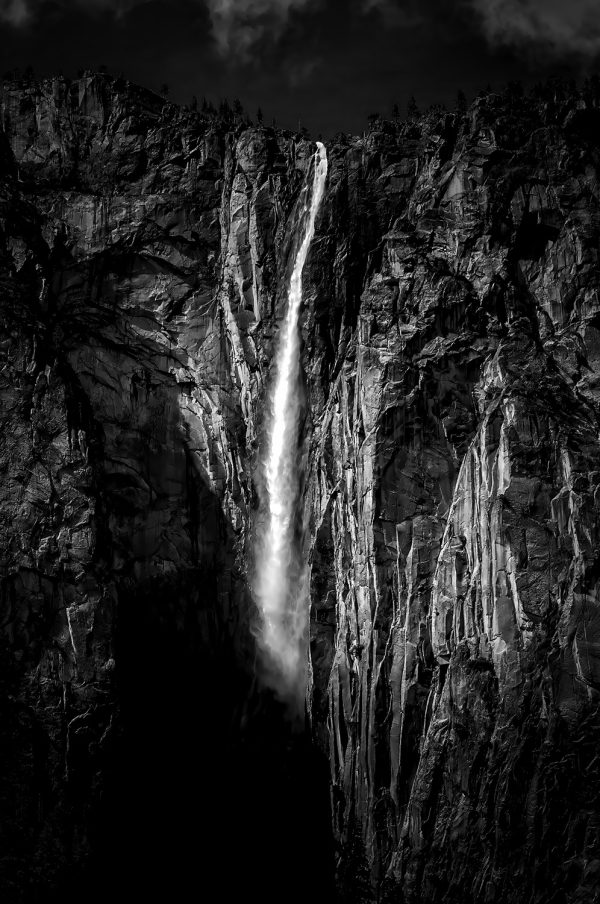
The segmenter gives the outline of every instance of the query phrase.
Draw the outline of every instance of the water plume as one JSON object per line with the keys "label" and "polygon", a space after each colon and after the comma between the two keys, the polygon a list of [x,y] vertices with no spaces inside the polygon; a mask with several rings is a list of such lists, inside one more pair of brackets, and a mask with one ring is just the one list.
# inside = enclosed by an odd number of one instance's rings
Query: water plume
{"label": "water plume", "polygon": [[312,190],[297,218],[304,233],[295,257],[288,293],[288,306],[279,341],[267,434],[267,452],[264,464],[266,497],[265,502],[265,521],[258,544],[254,594],[260,616],[258,639],[267,681],[286,701],[299,703],[303,700],[306,686],[308,615],[308,593],[305,567],[302,561],[296,534],[300,487],[298,444],[302,403],[300,392],[300,348],[299,319],[302,303],[302,275],[315,229],[315,222],[324,193],[327,173],[327,157],[324,145],[318,142],[313,171]]}

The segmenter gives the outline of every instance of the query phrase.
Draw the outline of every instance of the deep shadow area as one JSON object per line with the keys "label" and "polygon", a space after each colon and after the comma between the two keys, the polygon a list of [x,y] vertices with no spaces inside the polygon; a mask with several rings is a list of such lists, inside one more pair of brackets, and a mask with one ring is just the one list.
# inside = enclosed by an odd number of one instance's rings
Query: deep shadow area
{"label": "deep shadow area", "polygon": [[231,647],[210,645],[190,602],[183,619],[157,617],[170,606],[167,600],[150,600],[147,596],[121,605],[119,632],[119,684],[122,712],[118,746],[114,753],[114,771],[103,794],[102,812],[94,827],[93,857],[84,874],[61,891],[60,901],[81,901],[81,880],[94,901],[192,900],[205,901],[317,902],[334,900],[333,853],[330,824],[327,762],[312,747],[308,731],[290,725],[283,707],[270,697],[255,690]]}

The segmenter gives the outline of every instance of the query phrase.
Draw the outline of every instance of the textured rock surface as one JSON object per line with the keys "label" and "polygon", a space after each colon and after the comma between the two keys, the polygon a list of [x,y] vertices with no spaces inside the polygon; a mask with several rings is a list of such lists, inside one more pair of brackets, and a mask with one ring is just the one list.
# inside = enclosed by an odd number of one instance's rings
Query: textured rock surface
{"label": "textured rock surface", "polygon": [[[312,726],[316,747],[328,754],[339,893],[343,901],[468,902],[587,902],[597,899],[600,877],[598,518],[600,362],[598,98],[556,90],[541,100],[489,95],[463,115],[435,111],[405,124],[378,122],[364,136],[329,142],[329,183],[307,267],[302,323],[306,405],[304,510],[311,575]],[[225,852],[213,836],[231,837],[231,822],[248,839],[264,782],[280,784],[283,798],[270,818],[293,821],[305,804],[296,780],[304,761],[278,773],[284,755],[275,740],[265,761],[255,725],[276,725],[250,690],[253,662],[249,582],[265,394],[297,228],[296,205],[306,180],[314,147],[296,136],[262,128],[236,128],[173,106],[129,84],[91,75],[74,82],[5,85],[2,99],[0,249],[2,319],[0,489],[2,748],[2,879],[14,901],[36,900],[41,888],[68,889],[97,861],[101,865],[151,816],[133,857],[190,858],[200,837],[207,853],[252,869],[260,847]],[[298,816],[282,876],[327,849],[323,804]],[[191,818],[202,805],[217,828],[173,831],[188,793]],[[164,850],[155,809],[174,836]],[[305,788],[323,799],[316,765]],[[312,822],[320,840],[311,846],[303,832]],[[213,784],[227,784],[223,807]],[[332,899],[323,884],[311,896]]]}

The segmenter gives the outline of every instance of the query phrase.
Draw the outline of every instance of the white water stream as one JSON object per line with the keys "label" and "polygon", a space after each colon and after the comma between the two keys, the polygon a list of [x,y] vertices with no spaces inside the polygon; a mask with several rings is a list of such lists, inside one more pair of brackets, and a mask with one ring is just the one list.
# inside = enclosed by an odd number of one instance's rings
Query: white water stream
{"label": "white water stream", "polygon": [[315,158],[312,190],[298,219],[303,226],[304,234],[296,255],[289,288],[287,313],[282,327],[277,357],[274,389],[272,394],[265,470],[267,502],[266,524],[259,544],[254,592],[261,618],[258,640],[269,682],[286,698],[303,698],[306,679],[308,612],[307,592],[295,534],[300,485],[298,444],[302,401],[298,396],[300,372],[300,350],[299,317],[302,304],[302,274],[314,234],[316,217],[324,194],[327,171],[326,148],[318,142]]}

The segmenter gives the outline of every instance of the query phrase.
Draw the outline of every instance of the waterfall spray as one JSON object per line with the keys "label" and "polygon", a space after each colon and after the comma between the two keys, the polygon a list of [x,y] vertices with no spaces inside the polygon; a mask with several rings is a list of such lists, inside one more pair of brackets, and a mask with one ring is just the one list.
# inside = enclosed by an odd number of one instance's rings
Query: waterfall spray
{"label": "waterfall spray", "polygon": [[287,313],[282,327],[277,357],[274,389],[272,394],[265,470],[267,503],[266,522],[258,552],[254,593],[261,617],[258,640],[269,682],[288,700],[303,698],[306,678],[306,641],[308,622],[308,608],[304,572],[294,537],[300,486],[299,476],[298,445],[301,403],[298,394],[300,355],[299,316],[302,303],[302,274],[314,233],[316,217],[324,194],[327,171],[327,157],[324,145],[318,142],[315,158],[312,191],[299,218],[305,224],[303,237],[297,252],[290,281]]}

